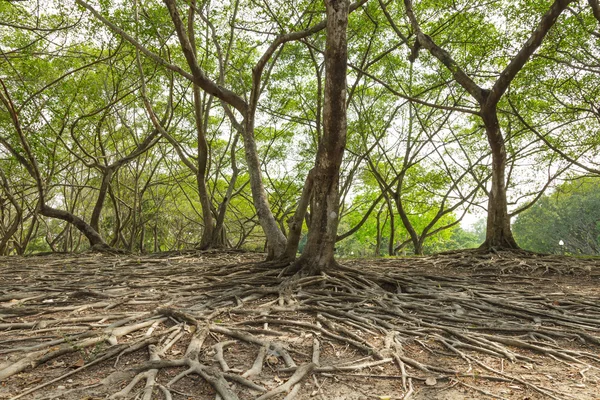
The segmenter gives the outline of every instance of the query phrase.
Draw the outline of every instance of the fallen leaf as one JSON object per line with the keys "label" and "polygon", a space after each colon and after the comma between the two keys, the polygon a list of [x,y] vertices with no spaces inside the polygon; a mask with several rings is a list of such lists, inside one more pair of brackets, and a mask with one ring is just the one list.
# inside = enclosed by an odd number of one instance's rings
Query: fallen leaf
{"label": "fallen leaf", "polygon": [[75,363],[73,363],[72,367],[79,368],[85,365],[85,360],[84,362],[83,358],[79,358]]}

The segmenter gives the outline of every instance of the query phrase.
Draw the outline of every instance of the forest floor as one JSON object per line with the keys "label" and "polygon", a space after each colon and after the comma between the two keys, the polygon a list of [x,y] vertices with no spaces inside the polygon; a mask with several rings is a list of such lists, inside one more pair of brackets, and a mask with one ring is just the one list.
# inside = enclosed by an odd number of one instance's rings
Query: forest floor
{"label": "forest floor", "polygon": [[87,254],[0,258],[0,399],[51,399],[82,400],[130,398],[146,399],[416,399],[600,399],[600,260],[512,253],[481,254],[465,252],[423,257],[345,260],[339,270],[313,277],[281,277],[281,270],[260,262],[265,255],[239,252],[187,252],[137,256]]}

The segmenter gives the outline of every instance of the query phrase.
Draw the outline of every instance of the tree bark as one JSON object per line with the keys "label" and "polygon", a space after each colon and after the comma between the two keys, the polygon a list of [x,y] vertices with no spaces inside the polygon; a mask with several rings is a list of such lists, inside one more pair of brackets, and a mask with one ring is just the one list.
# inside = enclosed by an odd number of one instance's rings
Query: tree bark
{"label": "tree bark", "polygon": [[281,259],[283,262],[292,261],[295,259],[301,236],[302,228],[307,210],[311,197],[314,185],[314,170],[310,170],[305,181],[302,194],[294,214],[288,221],[289,232],[287,239],[286,249]]}
{"label": "tree bark", "polygon": [[0,179],[5,193],[8,199],[13,206],[16,214],[13,221],[0,241],[0,255],[8,255],[9,251],[7,251],[8,243],[13,236],[18,230],[19,226],[23,223],[23,212],[22,208],[16,199],[11,192],[10,185],[3,171],[0,169]]}
{"label": "tree bark", "polygon": [[67,211],[56,209],[44,204],[42,204],[39,211],[42,216],[59,219],[71,224],[81,232],[88,240],[92,249],[101,250],[109,249],[109,247],[104,241],[102,237],[87,223],[82,219]]}
{"label": "tree bark", "polygon": [[108,167],[103,170],[103,175],[101,184],[95,206],[94,207],[90,221],[90,226],[99,233],[99,223],[101,212],[102,211],[110,183],[114,172],[113,168]]}
{"label": "tree bark", "polygon": [[339,173],[345,147],[347,126],[346,107],[347,42],[347,31],[349,4],[348,0],[325,0],[327,19],[327,32],[325,58],[325,92],[323,116],[323,134],[317,150],[313,195],[314,202],[307,242],[302,255],[293,268],[309,274],[316,274],[336,266],[334,253],[339,217]]}
{"label": "tree bark", "polygon": [[505,174],[507,157],[504,139],[500,129],[496,107],[490,110],[482,110],[482,118],[485,126],[487,138],[492,152],[492,180],[491,187],[488,198],[488,213],[486,235],[486,241],[479,247],[483,250],[488,250],[494,248],[502,248],[517,249],[519,248],[513,236],[510,224],[510,217],[508,211],[507,200],[506,179]]}
{"label": "tree bark", "polygon": [[250,178],[250,182],[252,197],[259,221],[267,239],[268,260],[272,260],[280,257],[284,254],[287,242],[285,237],[278,225],[271,210],[263,183],[260,162],[254,136],[254,112],[249,112],[246,116],[244,123],[243,136],[243,140],[247,165]]}

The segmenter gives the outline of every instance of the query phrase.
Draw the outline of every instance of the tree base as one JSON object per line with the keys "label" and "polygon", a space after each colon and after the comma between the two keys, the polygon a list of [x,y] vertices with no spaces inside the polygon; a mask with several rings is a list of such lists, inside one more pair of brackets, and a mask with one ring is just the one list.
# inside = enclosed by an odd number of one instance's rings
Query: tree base
{"label": "tree base", "polygon": [[94,252],[106,254],[130,254],[130,252],[125,250],[112,247],[105,243],[99,243],[101,244],[96,244],[91,247],[89,251]]}

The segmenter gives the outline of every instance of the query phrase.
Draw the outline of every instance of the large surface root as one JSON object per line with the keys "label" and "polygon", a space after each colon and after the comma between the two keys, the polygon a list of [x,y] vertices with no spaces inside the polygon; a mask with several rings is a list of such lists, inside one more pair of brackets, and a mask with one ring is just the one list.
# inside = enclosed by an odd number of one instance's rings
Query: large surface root
{"label": "large surface root", "polygon": [[315,276],[281,276],[281,270],[260,262],[262,255],[233,252],[186,252],[141,257],[92,254],[0,259],[0,398],[9,399],[204,399],[380,398],[415,399],[457,399],[466,397],[512,399],[596,399],[600,376],[600,272],[599,261],[516,253],[485,254],[468,252],[416,258],[361,260],[343,263],[339,269]]}

